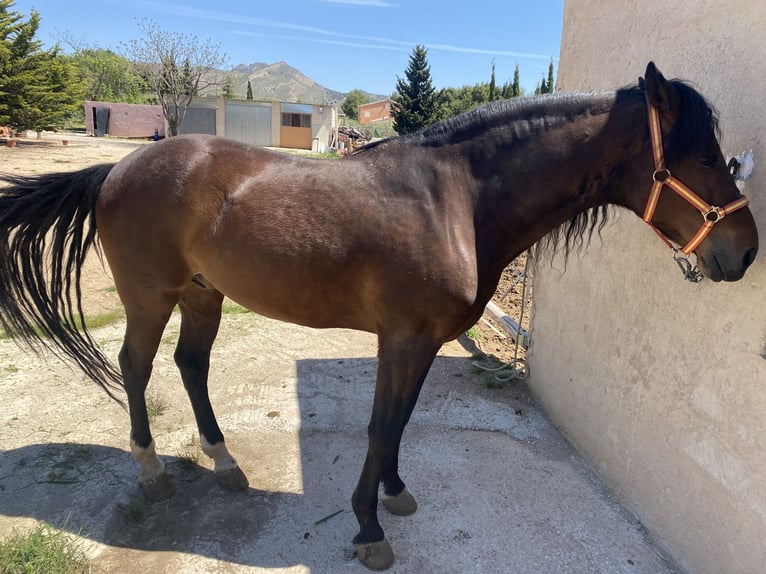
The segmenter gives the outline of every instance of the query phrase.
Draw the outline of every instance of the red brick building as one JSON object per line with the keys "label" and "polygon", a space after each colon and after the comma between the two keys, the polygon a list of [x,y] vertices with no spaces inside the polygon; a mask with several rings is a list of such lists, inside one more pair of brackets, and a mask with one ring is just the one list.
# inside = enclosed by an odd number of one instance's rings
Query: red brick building
{"label": "red brick building", "polygon": [[364,125],[377,121],[391,118],[391,107],[393,103],[391,99],[385,99],[377,101],[359,105],[358,110],[358,115],[360,123]]}

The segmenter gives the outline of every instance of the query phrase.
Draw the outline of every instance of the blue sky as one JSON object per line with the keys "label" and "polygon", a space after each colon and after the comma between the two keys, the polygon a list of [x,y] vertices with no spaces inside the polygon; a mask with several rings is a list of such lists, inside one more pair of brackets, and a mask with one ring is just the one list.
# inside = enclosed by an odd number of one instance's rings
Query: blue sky
{"label": "blue sky", "polygon": [[394,91],[397,76],[403,77],[412,50],[417,43],[426,46],[435,88],[463,86],[489,80],[494,59],[498,84],[512,79],[515,64],[519,63],[521,84],[529,93],[546,73],[552,56],[557,67],[559,53],[564,0],[474,0],[467,2],[436,0],[248,0],[17,0],[12,10],[28,14],[32,7],[42,15],[38,38],[51,47],[66,32],[92,46],[120,51],[120,44],[139,37],[138,19],[150,18],[166,30],[191,34],[220,44],[229,65],[285,61],[325,87],[344,92],[357,88],[374,93],[389,94]]}

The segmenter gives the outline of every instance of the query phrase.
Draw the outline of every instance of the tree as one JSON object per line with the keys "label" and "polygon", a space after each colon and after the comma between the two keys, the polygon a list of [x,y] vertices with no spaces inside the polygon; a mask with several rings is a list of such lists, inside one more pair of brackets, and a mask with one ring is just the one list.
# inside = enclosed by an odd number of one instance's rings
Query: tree
{"label": "tree", "polygon": [[253,92],[251,82],[252,81],[248,80],[247,85],[246,99],[249,100],[253,100]]}
{"label": "tree", "polygon": [[369,98],[362,90],[356,89],[348,93],[341,105],[341,109],[346,116],[357,121],[359,118],[358,111],[359,105],[369,102]]}
{"label": "tree", "polygon": [[553,58],[551,58],[548,70],[548,77],[547,81],[548,93],[554,93],[555,89],[554,74],[554,69]]}
{"label": "tree", "polygon": [[553,93],[555,89],[554,74],[553,58],[552,57],[549,65],[547,79],[543,78],[537,86],[535,93],[539,95],[544,94]]}
{"label": "tree", "polygon": [[514,72],[512,87],[512,97],[519,97],[523,95],[520,85],[520,75],[519,66],[520,65],[516,64]]}
{"label": "tree", "polygon": [[495,64],[494,59],[492,62],[491,74],[491,78],[489,86],[488,101],[494,101],[497,99],[499,99],[496,87]]}
{"label": "tree", "polygon": [[439,120],[439,111],[435,91],[432,83],[430,67],[427,61],[427,51],[423,45],[417,45],[410,56],[409,65],[405,73],[406,80],[397,77],[396,92],[393,97],[392,116],[394,120],[394,128],[398,134],[412,133]]}
{"label": "tree", "polygon": [[65,41],[74,49],[71,57],[77,67],[78,75],[85,87],[85,100],[135,103],[143,103],[146,99],[146,87],[140,76],[136,73],[128,60],[112,51],[94,47],[88,47],[70,38]]}
{"label": "tree", "polygon": [[22,13],[11,11],[14,0],[0,0],[0,125],[8,125],[17,130],[31,129],[38,131],[63,127],[70,116],[80,108],[84,86],[78,80],[73,62],[61,54],[58,46],[46,51],[41,50],[41,42],[35,39],[40,20],[40,14],[32,9],[26,22]]}
{"label": "tree", "polygon": [[232,81],[230,77],[227,77],[223,84],[222,93],[222,97],[225,99],[237,99],[236,93],[233,87]]}
{"label": "tree", "polygon": [[149,20],[142,20],[138,23],[142,33],[141,39],[131,41],[123,47],[125,54],[138,74],[147,82],[161,107],[168,126],[168,132],[170,136],[178,135],[182,121],[193,98],[204,89],[221,85],[222,79],[219,70],[226,61],[226,56],[220,52],[220,44],[212,44],[209,39],[202,43],[197,37],[184,34],[164,31],[155,23]]}

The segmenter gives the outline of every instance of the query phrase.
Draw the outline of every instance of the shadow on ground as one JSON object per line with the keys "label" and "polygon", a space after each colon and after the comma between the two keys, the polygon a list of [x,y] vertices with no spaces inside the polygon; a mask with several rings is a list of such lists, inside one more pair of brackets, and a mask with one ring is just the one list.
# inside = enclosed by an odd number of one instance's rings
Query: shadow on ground
{"label": "shadow on ground", "polygon": [[[238,385],[219,384],[212,404],[223,407],[218,416],[229,446],[252,484],[245,492],[231,493],[220,490],[210,470],[181,456],[162,457],[174,479],[176,494],[166,502],[145,502],[136,483],[137,467],[127,450],[95,444],[60,442],[28,445],[5,451],[0,459],[0,515],[38,519],[103,545],[97,562],[116,572],[179,571],[253,572],[260,571],[310,572],[365,571],[354,555],[351,541],[358,528],[349,502],[366,453],[366,427],[372,404],[376,361],[368,357],[292,360],[294,376],[266,376],[258,368]],[[603,490],[589,466],[579,460],[536,409],[524,384],[488,389],[467,358],[438,356],[402,444],[401,473],[420,505],[412,517],[394,517],[380,507],[380,520],[398,557],[391,573],[424,572],[568,572],[652,573],[671,572],[648,541],[642,528]],[[264,391],[244,393],[239,389],[253,389],[259,377],[266,381]],[[181,424],[191,427],[190,413]],[[231,379],[244,376],[238,369]]]}

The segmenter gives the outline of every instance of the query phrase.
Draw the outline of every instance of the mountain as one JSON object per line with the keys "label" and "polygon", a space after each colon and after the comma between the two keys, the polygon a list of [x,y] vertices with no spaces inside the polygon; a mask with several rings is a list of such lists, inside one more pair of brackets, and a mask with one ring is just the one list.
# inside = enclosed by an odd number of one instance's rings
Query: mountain
{"label": "mountain", "polygon": [[239,65],[232,69],[233,83],[233,90],[239,96],[245,98],[248,79],[251,84],[254,100],[269,101],[279,101],[299,103],[331,103],[340,101],[344,98],[345,94],[325,88],[296,69],[283,62],[278,62],[273,64],[257,63],[249,65]]}
{"label": "mountain", "polygon": [[[247,65],[236,65],[229,74],[232,80],[232,88],[235,94],[242,99],[246,98],[248,80],[250,81],[255,101],[277,101],[295,103],[334,104],[339,103],[345,98],[346,93],[331,90],[319,84],[296,69],[284,62],[269,64],[259,62]],[[386,96],[367,94],[372,100],[384,99]]]}

